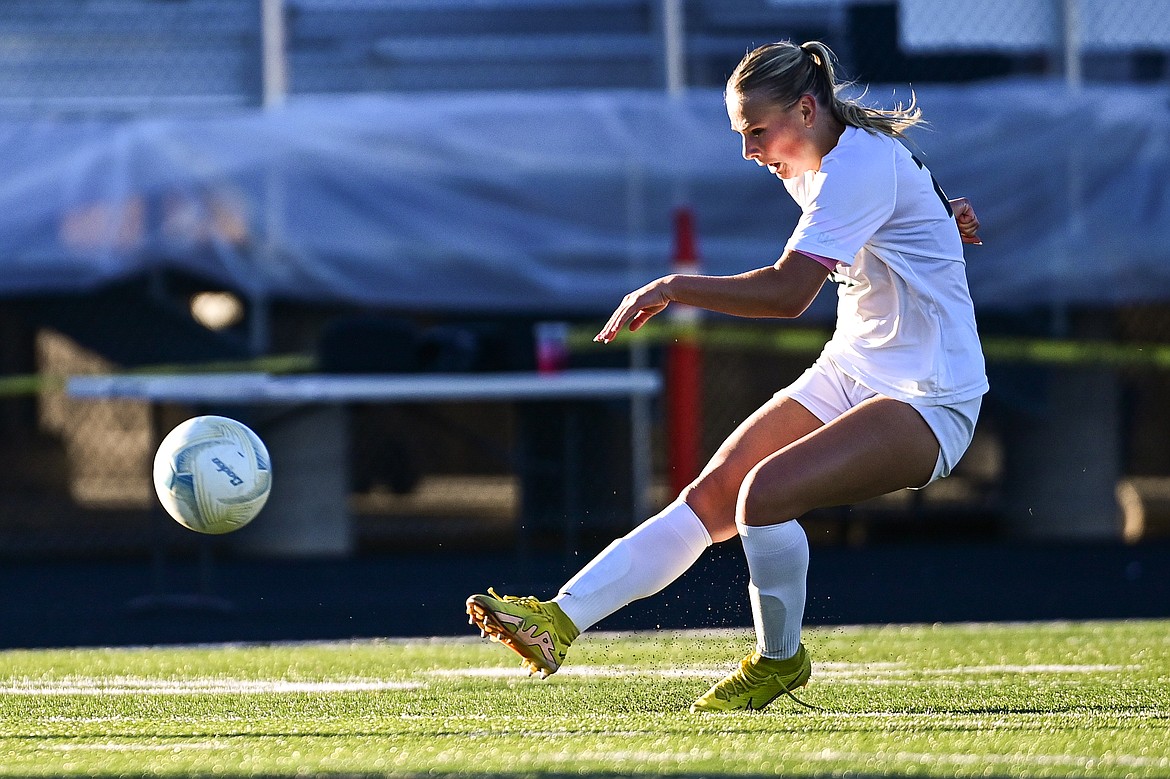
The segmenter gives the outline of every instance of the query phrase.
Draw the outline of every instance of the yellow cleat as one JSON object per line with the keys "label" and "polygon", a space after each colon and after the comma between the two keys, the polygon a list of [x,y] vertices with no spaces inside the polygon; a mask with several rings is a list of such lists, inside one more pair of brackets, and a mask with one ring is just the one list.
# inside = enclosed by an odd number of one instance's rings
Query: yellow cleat
{"label": "yellow cleat", "polygon": [[793,658],[777,660],[762,657],[757,650],[743,660],[738,669],[713,686],[690,706],[691,712],[748,711],[760,711],[783,693],[792,696],[793,691],[807,684],[811,675],[811,662],[802,643]]}
{"label": "yellow cleat", "polygon": [[533,597],[500,596],[490,587],[487,594],[477,594],[469,597],[466,603],[470,623],[480,628],[482,634],[494,641],[500,642],[521,656],[523,665],[531,674],[545,678],[558,670],[570,645],[580,632],[557,604],[549,601],[539,601]]}

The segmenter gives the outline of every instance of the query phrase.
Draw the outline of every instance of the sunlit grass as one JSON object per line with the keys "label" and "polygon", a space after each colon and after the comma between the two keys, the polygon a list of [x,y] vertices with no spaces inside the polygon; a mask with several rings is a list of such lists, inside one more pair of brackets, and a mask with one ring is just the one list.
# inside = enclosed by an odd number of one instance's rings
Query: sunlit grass
{"label": "sunlit grass", "polygon": [[575,645],[563,670],[544,682],[524,676],[508,651],[474,638],[263,646],[13,651],[0,653],[0,775],[242,775],[349,774],[667,775],[1170,776],[1170,621],[879,627],[811,630],[805,638],[814,660],[813,682],[801,695],[815,710],[782,699],[760,714],[690,715],[688,704],[751,648],[749,632],[587,634]]}

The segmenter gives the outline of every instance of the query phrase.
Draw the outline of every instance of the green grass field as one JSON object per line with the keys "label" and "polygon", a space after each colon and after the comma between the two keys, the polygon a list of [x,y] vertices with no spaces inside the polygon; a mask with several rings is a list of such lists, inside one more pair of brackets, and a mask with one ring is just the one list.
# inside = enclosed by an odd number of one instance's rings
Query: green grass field
{"label": "green grass field", "polygon": [[544,682],[522,674],[509,651],[476,638],[257,646],[9,651],[0,653],[0,775],[415,775],[419,774],[713,776],[1170,776],[1170,621],[865,627],[810,630],[805,638],[814,660],[814,677],[802,697],[822,710],[805,709],[783,698],[761,713],[695,715],[687,705],[750,649],[749,631],[584,635],[561,671]]}

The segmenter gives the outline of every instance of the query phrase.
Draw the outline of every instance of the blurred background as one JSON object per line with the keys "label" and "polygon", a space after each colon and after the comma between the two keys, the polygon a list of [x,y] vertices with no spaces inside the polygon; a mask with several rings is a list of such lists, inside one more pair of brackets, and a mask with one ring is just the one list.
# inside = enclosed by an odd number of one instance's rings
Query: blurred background
{"label": "blurred background", "polygon": [[[812,361],[833,322],[832,288],[796,322],[658,321],[647,338],[595,349],[588,341],[626,291],[678,266],[730,274],[773,262],[798,214],[782,187],[741,157],[722,104],[722,82],[748,48],[777,39],[824,40],[872,105],[918,100],[929,122],[911,143],[949,195],[970,197],[983,223],[984,244],[966,251],[992,381],[973,446],[953,476],[924,490],[814,513],[804,520],[814,551],[809,622],[1165,615],[1170,586],[1170,412],[1170,14],[1163,0],[3,0],[0,14],[0,583],[9,596],[0,632],[3,645],[329,637],[453,632],[468,591],[514,583],[546,595],[602,547],[668,501],[737,423]],[[652,398],[553,401],[175,404],[71,397],[64,380],[83,374],[271,371],[340,374],[462,374],[535,371],[537,325],[566,323],[569,367],[661,370],[664,389]],[[223,413],[251,424],[273,449],[273,502],[253,525],[228,537],[200,538],[161,515],[149,476],[155,445],[176,422],[198,413]],[[717,550],[656,602],[637,605],[602,626],[747,624],[744,564],[733,544]]]}

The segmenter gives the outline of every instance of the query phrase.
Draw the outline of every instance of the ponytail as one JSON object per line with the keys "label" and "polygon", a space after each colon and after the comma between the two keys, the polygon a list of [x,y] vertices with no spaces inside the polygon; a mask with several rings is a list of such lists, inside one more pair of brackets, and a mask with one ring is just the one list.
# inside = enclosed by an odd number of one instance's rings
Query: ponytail
{"label": "ponytail", "polygon": [[891,109],[881,109],[864,105],[856,100],[842,97],[842,92],[853,84],[838,80],[835,56],[828,46],[817,40],[798,45],[785,41],[761,46],[746,54],[729,78],[726,87],[727,94],[760,94],[771,101],[784,106],[794,105],[803,94],[811,94],[820,104],[828,107],[834,118],[846,125],[894,137],[902,137],[906,130],[924,121],[913,93],[909,105],[898,105]]}

